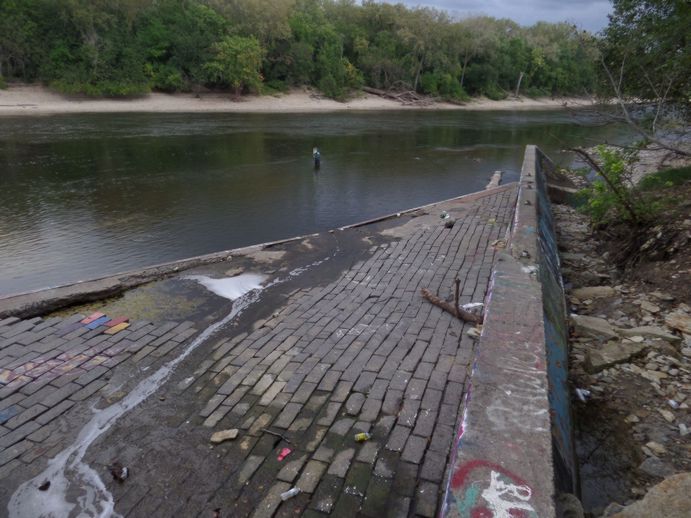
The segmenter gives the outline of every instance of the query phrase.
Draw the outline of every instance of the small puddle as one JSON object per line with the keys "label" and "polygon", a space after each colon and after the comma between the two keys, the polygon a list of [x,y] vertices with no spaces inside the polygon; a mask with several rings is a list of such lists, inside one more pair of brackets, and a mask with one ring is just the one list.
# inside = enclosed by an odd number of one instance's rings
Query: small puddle
{"label": "small puddle", "polygon": [[[188,345],[181,355],[167,363],[150,376],[139,383],[125,398],[110,406],[100,410],[92,408],[93,415],[90,421],[83,427],[74,443],[48,462],[47,468],[39,475],[19,486],[8,504],[9,518],[83,516],[102,517],[119,516],[114,510],[115,501],[96,471],[85,463],[83,459],[89,446],[104,433],[124,414],[141,403],[154,393],[167,381],[174,370],[187,356],[221,327],[231,321],[258,298],[264,276],[253,274],[244,274],[232,278],[214,279],[203,276],[190,276],[186,279],[196,280],[214,293],[233,301],[232,309],[228,315],[210,326]],[[39,491],[37,487],[47,480],[51,482],[47,491]],[[77,499],[75,503],[68,501],[68,496]]]}

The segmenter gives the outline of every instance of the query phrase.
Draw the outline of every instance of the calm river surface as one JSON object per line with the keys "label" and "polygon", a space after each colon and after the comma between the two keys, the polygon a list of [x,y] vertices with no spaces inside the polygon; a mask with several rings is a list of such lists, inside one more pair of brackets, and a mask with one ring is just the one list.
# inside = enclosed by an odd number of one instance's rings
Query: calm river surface
{"label": "calm river surface", "polygon": [[[569,146],[625,139],[628,133],[623,127],[599,125],[566,112],[405,112],[295,115],[233,114],[103,114],[0,118],[0,295],[26,291],[87,279],[182,258],[324,230],[483,189],[494,170],[505,170],[505,182],[517,179],[526,143],[536,143],[559,163],[568,160],[559,150]],[[319,145],[322,155],[321,170],[314,172],[311,162],[311,148]]]}

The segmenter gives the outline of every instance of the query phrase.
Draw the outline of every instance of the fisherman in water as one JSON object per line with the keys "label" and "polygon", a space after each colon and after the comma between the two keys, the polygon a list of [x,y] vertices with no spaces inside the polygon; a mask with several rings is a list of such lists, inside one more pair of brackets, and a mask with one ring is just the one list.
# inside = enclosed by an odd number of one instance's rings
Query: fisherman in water
{"label": "fisherman in water", "polygon": [[315,146],[313,149],[312,154],[315,168],[319,168],[320,166],[320,154],[319,149]]}

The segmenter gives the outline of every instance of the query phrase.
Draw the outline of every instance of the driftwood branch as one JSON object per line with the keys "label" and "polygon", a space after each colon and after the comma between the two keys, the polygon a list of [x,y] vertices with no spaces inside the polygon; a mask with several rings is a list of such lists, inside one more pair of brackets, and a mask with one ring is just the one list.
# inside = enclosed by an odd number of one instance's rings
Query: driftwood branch
{"label": "driftwood branch", "polygon": [[260,431],[264,433],[278,437],[285,441],[285,442],[290,444],[292,442],[288,439],[283,435],[279,433],[271,431],[263,427]]}
{"label": "driftwood branch", "polygon": [[361,88],[365,92],[384,98],[399,102],[404,105],[427,105],[433,103],[435,99],[424,96],[417,93],[413,90],[399,91],[395,91],[383,90],[365,86]]}
{"label": "driftwood branch", "polygon": [[445,301],[434,295],[426,288],[421,288],[421,294],[424,299],[446,311],[460,319],[465,321],[477,324],[482,324],[483,321],[483,317],[464,310],[456,305]]}

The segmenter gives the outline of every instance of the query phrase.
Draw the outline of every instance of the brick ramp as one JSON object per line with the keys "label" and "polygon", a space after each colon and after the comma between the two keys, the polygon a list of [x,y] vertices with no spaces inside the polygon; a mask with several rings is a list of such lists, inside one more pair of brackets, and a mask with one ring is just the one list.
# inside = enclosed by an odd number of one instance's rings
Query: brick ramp
{"label": "brick ramp", "polygon": [[[505,237],[514,213],[518,186],[510,185],[423,208],[403,225],[386,232],[397,240],[381,245],[325,286],[308,287],[290,295],[269,320],[256,322],[254,330],[240,335],[228,328],[180,366],[179,383],[165,389],[167,400],[154,397],[129,412],[91,448],[85,459],[98,470],[115,498],[116,510],[126,516],[209,516],[219,507],[223,516],[383,516],[434,516],[440,508],[448,458],[475,350],[466,325],[422,299],[419,292],[424,286],[444,297],[451,296],[454,277],[462,279],[461,302],[483,301],[496,255],[492,242]],[[132,380],[174,355],[191,339],[189,324],[141,322],[109,339],[98,330],[59,335],[70,319],[4,320],[0,326],[0,352],[8,382],[2,388],[3,406],[12,407],[0,429],[0,498],[3,509],[17,484],[43,470],[47,460],[73,439],[93,403],[105,404],[124,395],[115,391],[122,380]],[[114,458],[131,468],[132,476],[124,485],[108,480],[106,467]],[[213,431],[226,428],[240,428],[239,439],[209,450],[208,438]],[[296,484],[303,493],[282,504],[278,494]],[[457,221],[450,230],[438,216],[444,209]],[[373,434],[369,441],[357,444],[352,436],[363,430]],[[285,445],[294,450],[282,463],[275,457]],[[261,430],[265,428],[286,436],[290,445]]]}

